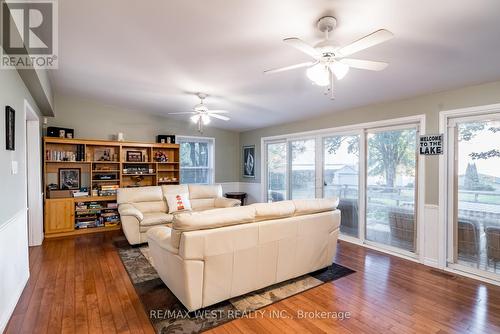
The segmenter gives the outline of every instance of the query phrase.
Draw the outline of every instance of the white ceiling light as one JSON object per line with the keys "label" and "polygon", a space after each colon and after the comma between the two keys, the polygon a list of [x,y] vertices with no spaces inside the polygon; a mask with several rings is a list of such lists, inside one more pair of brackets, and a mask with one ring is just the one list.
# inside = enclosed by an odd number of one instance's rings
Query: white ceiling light
{"label": "white ceiling light", "polygon": [[330,64],[329,68],[331,69],[337,79],[337,80],[341,80],[346,76],[349,71],[350,67],[347,65],[339,62],[335,62],[331,64]]}
{"label": "white ceiling light", "polygon": [[394,36],[389,30],[381,29],[376,31],[343,47],[339,46],[330,38],[330,33],[336,28],[337,20],[331,16],[327,16],[319,19],[317,23],[317,27],[321,32],[325,33],[325,39],[314,46],[312,46],[298,38],[285,38],[284,42],[313,58],[312,61],[302,63],[265,71],[266,74],[275,73],[301,68],[307,67],[306,76],[319,86],[329,86],[325,94],[330,93],[333,100],[333,74],[338,81],[345,77],[350,68],[378,71],[382,70],[387,67],[388,63],[375,61],[344,58],[353,54],[384,42],[393,38]]}
{"label": "white ceiling light", "polygon": [[307,77],[317,85],[320,86],[328,86],[330,83],[330,73],[328,69],[324,64],[318,63],[318,64],[311,67],[307,69],[306,73]]}
{"label": "white ceiling light", "polygon": [[204,104],[204,100],[208,95],[201,93],[196,94],[200,99],[200,103],[193,107],[193,111],[185,112],[180,112],[168,113],[172,115],[175,114],[191,114],[190,119],[192,122],[198,125],[198,130],[201,134],[203,131],[203,126],[208,125],[211,121],[211,117],[221,120],[229,122],[230,118],[221,114],[229,113],[224,110],[211,110]]}
{"label": "white ceiling light", "polygon": [[208,125],[210,122],[210,116],[209,118],[208,114],[203,114],[200,116],[202,121],[204,125]]}

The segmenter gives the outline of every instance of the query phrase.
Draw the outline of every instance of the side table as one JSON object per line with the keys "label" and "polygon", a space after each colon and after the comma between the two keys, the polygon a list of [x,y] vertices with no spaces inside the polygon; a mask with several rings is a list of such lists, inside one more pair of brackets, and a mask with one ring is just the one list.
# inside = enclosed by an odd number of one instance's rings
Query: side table
{"label": "side table", "polygon": [[245,192],[227,192],[226,194],[225,192],[225,197],[228,198],[237,199],[241,201],[241,205],[243,206],[245,205],[245,201],[247,197],[247,193]]}

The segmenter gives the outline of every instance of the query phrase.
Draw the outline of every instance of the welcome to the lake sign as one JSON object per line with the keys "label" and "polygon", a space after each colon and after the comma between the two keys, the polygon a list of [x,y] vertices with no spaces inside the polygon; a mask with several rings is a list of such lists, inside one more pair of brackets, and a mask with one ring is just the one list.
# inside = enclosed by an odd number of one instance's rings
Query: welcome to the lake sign
{"label": "welcome to the lake sign", "polygon": [[420,136],[420,154],[423,155],[438,155],[443,154],[443,134],[440,134],[436,135],[424,135]]}

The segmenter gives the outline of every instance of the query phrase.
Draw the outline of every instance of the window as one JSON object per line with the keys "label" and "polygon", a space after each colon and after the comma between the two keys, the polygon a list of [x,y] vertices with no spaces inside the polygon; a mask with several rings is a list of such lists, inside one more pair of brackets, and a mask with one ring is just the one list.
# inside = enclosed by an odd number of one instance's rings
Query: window
{"label": "window", "polygon": [[343,234],[358,237],[359,231],[358,217],[359,213],[359,147],[360,135],[339,135],[323,138],[323,161],[324,165],[323,170],[323,197],[327,198],[336,197],[340,199],[338,208],[341,210],[341,224],[340,229]]}
{"label": "window", "polygon": [[309,139],[305,140],[295,140],[290,143],[291,157],[291,168],[290,197],[292,199],[302,199],[315,198],[315,139]]}
{"label": "window", "polygon": [[[272,202],[290,199],[329,198],[338,197],[339,201],[338,207],[341,211],[341,222],[340,231],[343,237],[359,239],[363,243],[379,248],[413,257],[418,255],[420,244],[418,222],[421,218],[422,186],[418,187],[423,170],[422,160],[417,154],[417,139],[424,121],[422,115],[408,118],[374,122],[338,128],[264,138],[262,141],[264,166],[264,201]],[[495,125],[487,125],[495,129]]]}
{"label": "window", "polygon": [[272,202],[284,200],[286,199],[287,185],[286,179],[287,173],[287,146],[286,142],[281,142],[277,143],[268,143],[267,146],[267,201]]}
{"label": "window", "polygon": [[500,276],[500,173],[499,167],[500,163],[500,112],[497,113],[461,116],[452,114],[448,121],[448,187],[448,222],[449,234],[448,265],[452,268],[497,280]]}
{"label": "window", "polygon": [[417,128],[404,128],[403,129],[373,130],[367,132],[366,220],[366,239],[375,242],[388,245],[415,253],[416,233],[416,176],[417,162],[416,157],[417,149],[416,144]]}
{"label": "window", "polygon": [[180,161],[181,171],[180,176],[182,184],[210,184],[214,182],[214,138],[194,137],[184,137],[178,136],[177,138],[180,145]]}

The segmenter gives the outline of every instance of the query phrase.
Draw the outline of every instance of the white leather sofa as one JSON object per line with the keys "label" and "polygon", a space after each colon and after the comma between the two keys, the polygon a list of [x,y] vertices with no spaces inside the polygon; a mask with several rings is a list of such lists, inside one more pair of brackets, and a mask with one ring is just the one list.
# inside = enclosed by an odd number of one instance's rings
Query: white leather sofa
{"label": "white leather sofa", "polygon": [[340,222],[340,211],[336,209],[339,200],[315,199],[313,200],[297,200],[272,203],[260,203],[247,206],[181,214],[175,216],[172,227],[158,227],[150,229],[147,234],[150,251],[155,268],[164,282],[190,312],[195,310],[280,282],[332,265],[335,254]]}
{"label": "white leather sofa", "polygon": [[155,186],[132,188],[122,188],[118,189],[117,196],[118,209],[120,216],[123,231],[129,243],[133,245],[146,242],[146,231],[155,226],[171,223],[173,219],[173,215],[168,213],[169,211],[165,196],[169,194],[187,194],[188,192],[192,210],[196,211],[200,211],[218,208],[240,206],[240,200],[229,199],[222,197],[222,189],[221,185],[164,185],[162,186]]}

